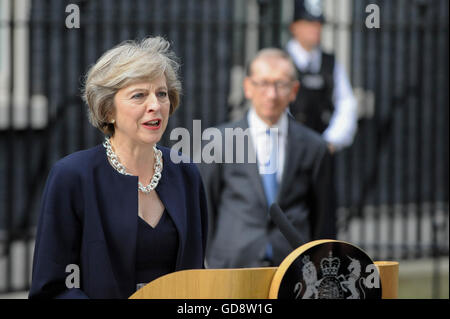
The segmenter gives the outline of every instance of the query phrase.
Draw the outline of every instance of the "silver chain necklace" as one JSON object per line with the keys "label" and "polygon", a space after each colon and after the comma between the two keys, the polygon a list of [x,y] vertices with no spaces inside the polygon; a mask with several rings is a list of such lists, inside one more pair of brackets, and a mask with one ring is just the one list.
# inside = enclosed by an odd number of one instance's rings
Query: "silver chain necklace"
{"label": "silver chain necklace", "polygon": [[[153,146],[155,162],[154,167],[154,173],[152,178],[150,182],[147,186],[143,186],[140,181],[138,184],[138,190],[146,194],[150,193],[150,192],[156,188],[158,184],[161,177],[162,167],[162,152],[155,147],[157,146]],[[110,162],[114,169],[115,169],[120,173],[124,175],[132,175],[127,172],[125,166],[120,163],[117,156],[113,150],[110,141],[108,137],[105,137],[105,141],[103,143],[104,148],[105,146],[107,156]]]}

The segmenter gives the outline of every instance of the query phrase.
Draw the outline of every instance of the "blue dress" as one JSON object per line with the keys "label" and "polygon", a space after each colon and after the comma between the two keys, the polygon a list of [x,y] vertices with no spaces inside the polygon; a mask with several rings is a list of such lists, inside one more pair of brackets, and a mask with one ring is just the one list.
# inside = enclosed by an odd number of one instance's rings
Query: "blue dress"
{"label": "blue dress", "polygon": [[136,248],[136,279],[137,289],[159,277],[175,271],[178,249],[178,233],[175,225],[165,209],[158,223],[154,228],[140,217],[138,217],[138,224]]}

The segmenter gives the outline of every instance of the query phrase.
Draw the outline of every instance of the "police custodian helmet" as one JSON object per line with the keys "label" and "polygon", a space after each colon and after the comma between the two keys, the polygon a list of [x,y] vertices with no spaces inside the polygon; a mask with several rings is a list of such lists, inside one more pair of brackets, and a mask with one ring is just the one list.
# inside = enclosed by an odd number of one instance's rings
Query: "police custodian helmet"
{"label": "police custodian helmet", "polygon": [[317,21],[322,23],[326,22],[323,14],[323,7],[322,0],[295,0],[294,17],[294,21],[300,20]]}

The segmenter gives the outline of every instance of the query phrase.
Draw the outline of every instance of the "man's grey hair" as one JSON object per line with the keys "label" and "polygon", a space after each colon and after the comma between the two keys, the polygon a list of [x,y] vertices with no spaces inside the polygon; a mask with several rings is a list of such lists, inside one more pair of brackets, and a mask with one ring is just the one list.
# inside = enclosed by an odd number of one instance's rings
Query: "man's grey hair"
{"label": "man's grey hair", "polygon": [[292,80],[297,80],[298,78],[297,70],[295,66],[294,62],[287,52],[284,51],[278,48],[269,47],[271,48],[265,48],[259,51],[258,52],[247,65],[246,72],[248,77],[252,75],[252,67],[255,61],[259,60],[260,59],[270,59],[277,58],[285,60],[291,65],[292,74],[291,75]]}

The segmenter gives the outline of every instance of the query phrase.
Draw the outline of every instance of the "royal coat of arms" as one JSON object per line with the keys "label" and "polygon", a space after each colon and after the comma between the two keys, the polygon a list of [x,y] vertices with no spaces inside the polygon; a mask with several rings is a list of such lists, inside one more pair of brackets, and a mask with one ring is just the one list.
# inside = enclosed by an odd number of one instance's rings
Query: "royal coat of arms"
{"label": "royal coat of arms", "polygon": [[[320,262],[320,273],[318,273],[316,267],[308,255],[303,256],[302,280],[296,283],[294,290],[295,298],[310,299],[365,299],[365,279],[361,275],[361,264],[359,260],[346,256],[350,260],[345,270],[341,270],[341,260],[337,257],[333,257],[331,250],[327,257],[322,258]],[[320,280],[318,275],[321,275]]]}

